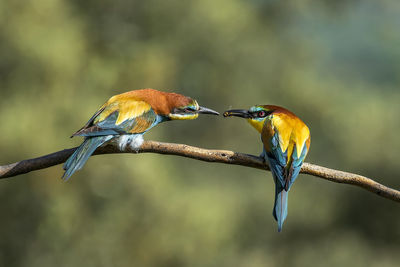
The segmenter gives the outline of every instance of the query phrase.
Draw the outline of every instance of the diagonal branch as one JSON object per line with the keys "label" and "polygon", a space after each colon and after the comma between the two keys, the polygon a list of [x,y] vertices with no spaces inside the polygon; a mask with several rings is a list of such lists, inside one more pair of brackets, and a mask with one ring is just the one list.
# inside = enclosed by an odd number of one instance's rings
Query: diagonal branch
{"label": "diagonal branch", "polygon": [[[186,145],[182,144],[166,143],[151,141],[145,141],[138,151],[133,150],[128,147],[123,151],[119,149],[118,145],[111,143],[96,150],[94,154],[133,153],[155,153],[180,156],[204,161],[238,165],[266,170],[269,170],[269,166],[264,163],[262,159],[256,156],[225,150],[210,150]],[[400,202],[400,191],[390,188],[378,183],[373,180],[363,176],[355,174],[331,169],[308,163],[304,163],[300,173],[308,174],[334,182],[356,185],[385,198]],[[0,179],[15,176],[33,171],[50,167],[65,162],[67,158],[71,155],[76,148],[70,148],[40,157],[26,160],[7,165],[0,166]]]}

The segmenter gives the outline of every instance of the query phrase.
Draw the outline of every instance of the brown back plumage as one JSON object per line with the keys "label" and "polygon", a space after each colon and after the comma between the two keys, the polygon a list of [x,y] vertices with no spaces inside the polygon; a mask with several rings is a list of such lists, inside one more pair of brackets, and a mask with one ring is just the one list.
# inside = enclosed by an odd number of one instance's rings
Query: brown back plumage
{"label": "brown back plumage", "polygon": [[150,104],[152,108],[157,114],[162,115],[166,115],[170,113],[176,107],[182,107],[188,105],[194,101],[189,97],[184,96],[180,94],[164,92],[153,89],[147,88],[149,89],[143,89],[131,91],[121,94],[114,96],[108,101],[113,101],[118,100],[122,101],[131,99],[140,100],[144,101]]}

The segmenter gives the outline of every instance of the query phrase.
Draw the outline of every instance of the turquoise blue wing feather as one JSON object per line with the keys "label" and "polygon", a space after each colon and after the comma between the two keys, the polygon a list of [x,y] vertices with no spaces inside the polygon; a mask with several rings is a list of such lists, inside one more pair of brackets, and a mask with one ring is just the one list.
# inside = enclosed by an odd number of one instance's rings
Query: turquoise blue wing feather
{"label": "turquoise blue wing feather", "polygon": [[[92,117],[83,127],[72,136],[84,136],[85,140],[77,149],[65,163],[63,167],[65,171],[62,179],[67,180],[76,171],[82,168],[85,163],[97,148],[117,135],[130,134],[142,134],[164,120],[164,118],[155,114],[154,110],[151,108],[145,109],[138,113],[132,113],[132,116],[127,116],[127,114],[122,114],[125,118],[121,121],[119,121],[120,115],[120,110],[114,106],[112,112],[104,106],[92,116]],[[135,108],[134,101],[130,108]]]}
{"label": "turquoise blue wing feather", "polygon": [[103,114],[100,113],[90,121],[89,121],[85,127],[76,132],[73,136],[89,136],[112,135],[128,134],[139,133],[143,133],[147,131],[161,121],[158,115],[150,108],[149,110],[135,117],[131,117],[119,124],[117,124],[118,119],[119,115],[119,110],[116,110],[100,121],[95,122],[96,118]]}
{"label": "turquoise blue wing feather", "polygon": [[279,132],[278,134],[277,130],[270,140],[269,143],[270,148],[271,152],[267,153],[267,159],[270,164],[271,170],[271,171],[275,173],[277,179],[281,184],[284,188],[286,183],[285,170],[287,159],[287,151],[283,152],[282,151],[279,140]]}
{"label": "turquoise blue wing feather", "polygon": [[[294,145],[293,152],[291,156],[291,161],[287,159],[288,155],[287,150],[283,153],[279,141],[279,134],[280,133],[276,132],[271,139],[269,143],[272,152],[266,153],[267,158],[270,164],[271,170],[275,173],[276,177],[283,187],[288,191],[296,179],[301,169],[302,164],[307,154],[307,147],[305,144],[299,157],[297,154],[296,144]],[[286,163],[289,162],[289,165]]]}
{"label": "turquoise blue wing feather", "polygon": [[306,145],[304,145],[301,153],[299,157],[297,154],[296,144],[293,150],[292,159],[290,168],[292,169],[291,172],[290,178],[289,180],[288,189],[290,189],[290,188],[298,176],[299,173],[308,151]]}
{"label": "turquoise blue wing feather", "polygon": [[287,216],[288,196],[288,192],[296,179],[301,169],[301,167],[307,153],[307,148],[304,144],[301,154],[297,155],[296,143],[294,146],[292,155],[290,155],[291,159],[287,161],[288,154],[287,150],[283,153],[279,141],[279,133],[275,132],[269,143],[270,148],[270,152],[264,154],[269,163],[275,182],[275,200],[273,212],[274,217],[278,223],[278,231],[282,231],[282,226]]}
{"label": "turquoise blue wing feather", "polygon": [[278,233],[282,230],[283,223],[287,216],[288,193],[290,182],[288,179],[290,180],[291,173],[287,171],[287,160],[288,154],[287,150],[284,152],[282,151],[279,139],[279,133],[277,130],[270,139],[268,143],[270,148],[270,152],[266,153],[266,160],[268,160],[270,168],[274,178],[275,184],[275,196],[273,212],[273,216],[278,224]]}

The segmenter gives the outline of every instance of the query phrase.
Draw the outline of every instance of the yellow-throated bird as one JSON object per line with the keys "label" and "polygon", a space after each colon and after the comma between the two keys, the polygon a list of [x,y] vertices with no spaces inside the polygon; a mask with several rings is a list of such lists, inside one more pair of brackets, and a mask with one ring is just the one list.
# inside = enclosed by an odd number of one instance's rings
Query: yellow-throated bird
{"label": "yellow-throated bird", "polygon": [[122,151],[128,144],[134,149],[138,149],[143,142],[143,134],[159,123],[171,120],[189,120],[196,119],[199,113],[219,115],[219,113],[213,110],[199,106],[196,100],[179,94],[163,92],[152,89],[142,89],[128,92],[113,96],[98,110],[82,128],[71,136],[84,136],[85,140],[70,157],[65,163],[63,167],[65,171],[62,179],[67,180],[76,171],[82,168],[85,163],[95,150],[104,143],[114,138],[118,138],[118,143]]}
{"label": "yellow-throated bird", "polygon": [[278,223],[278,230],[280,233],[284,221],[287,215],[287,210],[288,192],[299,173],[303,162],[308,152],[310,144],[310,133],[308,128],[303,121],[294,114],[286,109],[278,106],[268,105],[256,105],[247,110],[229,110],[224,112],[224,117],[235,116],[245,118],[257,131],[261,133],[261,139],[263,143],[263,153],[259,156],[268,161],[275,183],[275,200],[273,214]]}

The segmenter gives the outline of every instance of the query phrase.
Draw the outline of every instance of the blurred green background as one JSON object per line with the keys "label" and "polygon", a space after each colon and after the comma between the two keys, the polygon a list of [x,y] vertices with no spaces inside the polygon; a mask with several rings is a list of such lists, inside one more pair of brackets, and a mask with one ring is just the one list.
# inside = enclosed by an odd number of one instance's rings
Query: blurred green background
{"label": "blurred green background", "polygon": [[[197,99],[200,104],[221,111],[231,108],[247,108],[255,104],[277,104],[291,109],[309,125],[312,135],[311,149],[307,161],[325,166],[362,174],[394,188],[399,188],[400,110],[400,3],[396,0],[335,1],[325,0],[276,1],[248,0],[140,1],[16,0],[0,2],[0,163],[5,164],[42,155],[81,144],[79,138],[69,139],[70,134],[79,129],[110,96],[126,91],[148,87],[181,93]],[[208,163],[177,157],[154,154],[95,156],[67,183],[61,182],[62,168],[58,166],[0,181],[0,266],[302,266],[398,266],[400,259],[400,210],[398,204],[353,186],[337,184],[301,174],[289,196],[289,214],[282,233],[277,233],[277,226],[272,216],[274,186],[270,173],[250,168]],[[259,136],[244,120],[203,116],[197,120],[162,124],[145,135],[146,139],[182,143],[209,148],[228,149],[257,155],[262,151]]]}

